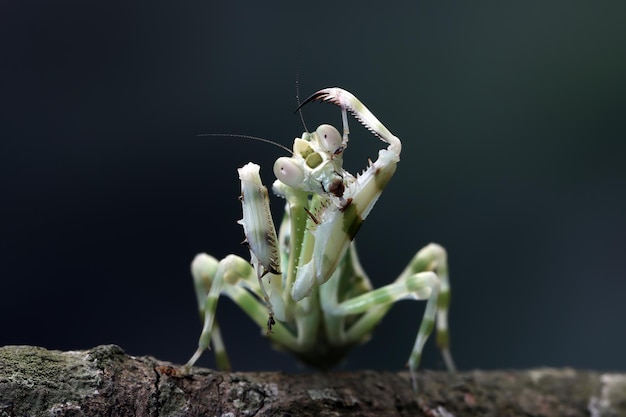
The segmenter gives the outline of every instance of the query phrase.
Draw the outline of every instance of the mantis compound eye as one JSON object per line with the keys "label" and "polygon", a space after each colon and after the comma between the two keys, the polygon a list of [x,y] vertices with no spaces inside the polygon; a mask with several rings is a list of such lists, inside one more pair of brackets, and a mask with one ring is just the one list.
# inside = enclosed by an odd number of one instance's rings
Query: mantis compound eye
{"label": "mantis compound eye", "polygon": [[316,132],[320,140],[321,146],[323,150],[331,154],[335,154],[337,150],[341,148],[343,141],[342,137],[339,132],[336,128],[328,124],[324,124],[319,126],[316,130]]}
{"label": "mantis compound eye", "polygon": [[273,170],[276,178],[285,184],[292,187],[296,187],[301,184],[304,180],[304,174],[299,166],[291,158],[287,157],[280,157],[275,162]]}

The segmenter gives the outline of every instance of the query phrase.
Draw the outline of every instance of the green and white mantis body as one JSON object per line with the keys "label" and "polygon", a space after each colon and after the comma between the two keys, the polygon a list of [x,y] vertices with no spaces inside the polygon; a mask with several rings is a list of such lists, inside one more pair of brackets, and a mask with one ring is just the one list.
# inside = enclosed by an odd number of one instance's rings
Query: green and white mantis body
{"label": "green and white mantis body", "polygon": [[[425,343],[436,324],[438,344],[448,369],[454,371],[454,366],[449,349],[447,315],[450,296],[446,251],[438,244],[430,244],[418,252],[394,282],[379,289],[373,288],[359,261],[353,239],[394,173],[400,156],[401,143],[354,95],[340,88],[326,88],[315,93],[301,105],[317,100],[327,101],[338,105],[342,110],[343,135],[330,125],[321,125],[314,131],[294,140],[292,156],[279,158],[274,164],[275,181],[272,191],[286,199],[285,213],[277,236],[270,211],[267,188],[261,182],[258,165],[249,163],[238,170],[241,182],[243,215],[242,224],[251,257],[250,262],[231,254],[220,261],[206,254],[197,254],[191,266],[199,309],[205,320],[198,348],[185,367],[190,369],[209,345],[213,345],[218,369],[230,369],[229,361],[215,317],[218,300],[221,295],[227,295],[262,328],[267,328],[267,336],[277,348],[291,352],[307,364],[323,369],[330,368],[343,358],[351,347],[366,341],[375,327],[394,303],[401,299],[428,300],[408,363],[414,387],[417,391],[415,376]],[[349,134],[347,112],[351,113],[373,134],[388,144],[360,175],[353,176],[342,167],[343,152],[347,149]]]}

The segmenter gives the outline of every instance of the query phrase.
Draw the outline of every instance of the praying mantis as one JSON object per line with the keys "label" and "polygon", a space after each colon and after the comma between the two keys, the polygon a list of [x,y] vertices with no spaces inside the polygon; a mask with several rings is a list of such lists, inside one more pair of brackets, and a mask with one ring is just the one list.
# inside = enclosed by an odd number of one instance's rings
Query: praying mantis
{"label": "praying mantis", "polygon": [[[212,344],[218,369],[229,370],[230,364],[219,326],[215,318],[219,296],[226,295],[263,329],[267,329],[267,337],[277,348],[291,352],[306,364],[322,369],[328,369],[340,361],[352,347],[368,340],[374,328],[395,302],[403,299],[426,300],[426,306],[408,362],[413,388],[417,391],[416,373],[425,343],[436,325],[437,342],[448,370],[455,370],[449,347],[448,314],[450,291],[446,250],[434,242],[420,250],[393,282],[375,290],[360,263],[354,241],[355,236],[394,173],[400,158],[401,142],[352,93],[337,87],[318,90],[297,108],[314,101],[328,102],[341,107],[343,134],[329,124],[322,124],[313,132],[306,132],[294,140],[292,155],[277,158],[273,171],[277,178],[272,187],[274,193],[286,200],[285,212],[277,235],[269,205],[269,194],[260,177],[260,166],[251,162],[239,169],[243,218],[238,222],[243,226],[246,244],[250,251],[250,262],[233,254],[219,260],[205,253],[197,254],[191,268],[199,310],[204,322],[197,350],[183,368],[188,371]],[[348,113],[352,115],[374,135],[387,144],[361,174],[354,175],[343,169],[343,155],[347,148],[349,136]]]}

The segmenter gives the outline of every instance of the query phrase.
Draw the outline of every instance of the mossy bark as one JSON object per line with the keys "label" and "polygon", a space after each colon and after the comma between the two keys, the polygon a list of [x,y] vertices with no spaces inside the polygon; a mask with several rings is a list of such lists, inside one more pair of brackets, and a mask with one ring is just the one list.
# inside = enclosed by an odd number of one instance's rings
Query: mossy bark
{"label": "mossy bark", "polygon": [[149,357],[134,357],[126,355],[118,346],[98,346],[92,350],[61,352],[26,346],[9,346],[0,348],[0,417],[11,416],[254,416],[443,416],[626,416],[626,375],[601,373],[568,369],[541,369],[522,371],[476,371],[453,374],[423,371],[419,375],[420,395],[413,394],[407,373],[371,372],[334,372],[288,375],[278,372],[248,373],[225,373],[196,367],[190,375],[182,375],[177,366]]}

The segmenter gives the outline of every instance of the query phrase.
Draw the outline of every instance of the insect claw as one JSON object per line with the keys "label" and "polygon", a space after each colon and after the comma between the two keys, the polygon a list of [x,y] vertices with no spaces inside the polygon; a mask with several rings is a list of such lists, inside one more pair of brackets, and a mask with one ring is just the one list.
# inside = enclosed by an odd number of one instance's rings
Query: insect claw
{"label": "insect claw", "polygon": [[301,109],[304,105],[317,100],[327,101],[329,98],[328,93],[322,90],[313,94],[302,102],[294,111],[294,113],[295,113]]}
{"label": "insect claw", "polygon": [[273,333],[272,328],[276,323],[274,319],[273,314],[270,314],[268,318],[267,325],[267,334],[272,333]]}
{"label": "insect claw", "polygon": [[265,269],[263,266],[263,271],[259,277],[259,281],[260,280],[270,273],[270,275],[268,279],[268,282],[271,282],[271,274],[278,275],[282,274],[283,273],[279,269],[271,267],[269,269]]}

